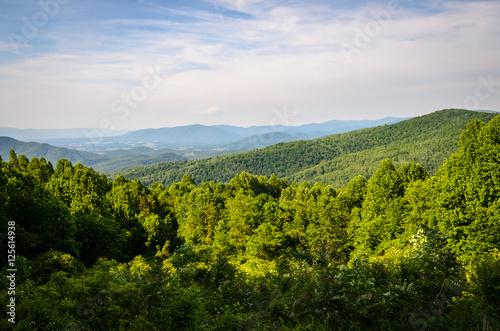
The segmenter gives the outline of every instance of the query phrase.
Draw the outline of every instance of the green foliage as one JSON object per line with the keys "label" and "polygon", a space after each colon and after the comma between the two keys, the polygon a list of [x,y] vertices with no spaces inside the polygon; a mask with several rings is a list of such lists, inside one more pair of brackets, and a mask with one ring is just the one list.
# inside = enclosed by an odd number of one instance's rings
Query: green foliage
{"label": "green foliage", "polygon": [[444,164],[437,174],[436,197],[438,204],[436,211],[438,225],[449,233],[454,251],[465,261],[471,261],[496,249],[500,238],[500,198],[500,162],[500,146],[498,142],[500,129],[500,117],[499,115],[486,124],[477,120],[470,123],[460,137],[459,150],[448,160]]}
{"label": "green foliage", "polygon": [[[78,245],[74,238],[76,228],[74,220],[71,218],[70,211],[66,205],[37,182],[36,178],[21,170],[13,168],[10,164],[2,164],[1,172],[3,173],[4,183],[0,188],[5,199],[2,204],[3,216],[4,221],[1,229],[2,233],[6,233],[7,227],[7,221],[14,222],[16,229],[16,241],[18,249],[27,257],[33,257],[50,249],[62,250],[77,255]],[[2,260],[6,258],[2,255]]]}
{"label": "green foliage", "polygon": [[486,256],[472,265],[469,275],[469,280],[470,284],[465,301],[470,305],[471,310],[476,311],[479,319],[476,323],[483,323],[487,328],[496,329],[500,326],[500,255],[497,251]]}
{"label": "green foliage", "polygon": [[394,245],[398,245],[397,241],[411,224],[405,224],[403,219],[409,207],[407,199],[405,199],[405,189],[413,183],[427,178],[427,174],[423,168],[417,164],[409,163],[397,169],[391,161],[387,159],[382,162],[380,166],[368,182],[366,186],[366,193],[359,213],[354,218],[350,225],[349,231],[354,241],[355,250],[354,255],[361,253],[366,253],[378,255],[383,253],[385,250]]}
{"label": "green foliage", "polygon": [[95,215],[78,215],[74,216],[76,227],[75,239],[81,243],[80,252],[79,256],[84,263],[89,266],[93,265],[100,257],[104,257],[112,259],[119,259],[124,246],[127,240],[126,234],[120,229],[120,225],[114,218]]}
{"label": "green foliage", "polygon": [[[29,330],[323,330],[447,330],[500,330],[500,115],[487,124],[474,120],[460,138],[458,149],[431,178],[424,167],[414,162],[400,163],[384,157],[368,180],[361,175],[354,177],[342,189],[319,183],[292,183],[276,177],[255,176],[242,171],[224,184],[213,181],[197,184],[189,174],[169,187],[156,183],[149,188],[139,181],[118,176],[112,181],[90,168],[59,159],[55,169],[43,159],[28,159],[12,151],[9,162],[0,161],[0,239],[8,238],[8,225],[16,223],[16,325],[1,319],[0,329]],[[395,139],[404,140],[406,132],[389,130],[390,134],[379,136],[381,142],[388,145]],[[7,281],[0,284],[0,304],[6,306],[10,299]],[[6,256],[2,256],[1,277],[7,277]],[[367,141],[354,139],[347,142],[357,149]],[[313,154],[321,155],[319,146],[311,146]],[[406,130],[418,132],[419,126],[402,127]],[[427,133],[425,117],[420,130]]]}
{"label": "green foliage", "polygon": [[70,209],[72,214],[85,214],[108,215],[110,211],[106,196],[107,192],[111,189],[111,183],[106,177],[91,169],[78,164],[74,166],[68,160],[59,160],[54,171],[54,175],[46,185],[46,186],[54,195],[67,204]]}

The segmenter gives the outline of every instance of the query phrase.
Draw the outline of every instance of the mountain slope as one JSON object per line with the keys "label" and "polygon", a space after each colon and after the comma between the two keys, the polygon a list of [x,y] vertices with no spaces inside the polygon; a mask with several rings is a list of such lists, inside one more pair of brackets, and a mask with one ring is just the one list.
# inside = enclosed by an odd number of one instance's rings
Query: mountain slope
{"label": "mountain slope", "polygon": [[253,149],[266,147],[272,145],[283,142],[289,142],[302,139],[305,139],[304,134],[294,134],[279,132],[271,132],[273,133],[262,134],[258,134],[250,136],[228,145],[227,146],[228,149],[239,150],[249,150]]}
{"label": "mountain slope", "polygon": [[24,142],[8,137],[0,137],[0,154],[2,158],[8,160],[10,149],[14,149],[17,154],[23,154],[29,159],[33,157],[43,157],[47,160],[55,164],[58,160],[64,158],[76,163],[84,160],[96,162],[103,160],[103,157],[97,154],[60,147],[56,147],[45,143],[28,142]]}
{"label": "mountain slope", "polygon": [[225,143],[240,139],[240,136],[230,134],[217,127],[198,125],[188,125],[190,126],[185,126],[169,128],[151,129],[140,130],[128,133],[120,137],[121,142],[130,143],[135,143],[139,141],[152,142],[162,145],[167,145],[178,146],[198,144],[204,145],[208,145]]}
{"label": "mountain slope", "polygon": [[348,180],[359,174],[369,177],[383,158],[389,157],[397,163],[412,161],[420,163],[432,173],[441,163],[455,151],[459,135],[469,122],[475,118],[488,122],[495,114],[476,112],[464,110],[444,110],[397,123],[340,134],[333,135],[320,139],[282,143],[261,149],[230,155],[221,156],[204,160],[154,164],[149,166],[129,169],[112,175],[121,174],[129,178],[139,179],[146,184],[158,182],[168,185],[181,179],[184,174],[190,174],[198,183],[213,180],[219,182],[228,181],[237,174],[244,171],[257,175],[287,177],[292,180],[301,180],[313,181],[321,179],[325,183],[337,186],[345,185]]}
{"label": "mountain slope", "polygon": [[156,151],[146,148],[140,148],[124,151],[117,150],[106,154],[98,154],[59,147],[52,146],[46,143],[24,142],[8,137],[0,137],[0,155],[3,159],[8,160],[10,150],[13,148],[17,155],[24,154],[29,160],[33,157],[39,158],[43,157],[54,164],[60,159],[67,159],[74,163],[80,163],[84,165],[92,167],[97,171],[106,172],[116,171],[126,168],[148,165],[160,162],[182,161],[186,158],[167,150]]}

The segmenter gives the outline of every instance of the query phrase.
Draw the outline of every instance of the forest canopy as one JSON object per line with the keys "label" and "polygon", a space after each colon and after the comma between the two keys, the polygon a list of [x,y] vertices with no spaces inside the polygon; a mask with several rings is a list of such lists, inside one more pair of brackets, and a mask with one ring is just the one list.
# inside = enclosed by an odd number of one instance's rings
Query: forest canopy
{"label": "forest canopy", "polygon": [[[16,324],[9,322],[5,315],[0,321],[0,329],[31,330],[317,330],[371,329],[498,330],[500,325],[500,120],[500,114],[487,122],[472,120],[461,134],[457,149],[432,176],[424,166],[414,162],[396,164],[389,158],[383,159],[371,177],[355,176],[342,188],[320,183],[294,182],[272,175],[267,177],[242,171],[223,184],[211,180],[199,184],[188,174],[168,187],[158,183],[148,186],[120,175],[112,180],[90,168],[61,159],[54,166],[42,158],[28,159],[11,151],[9,161],[0,161],[0,229],[2,244],[5,248],[9,224],[15,224],[16,262]],[[10,299],[7,282],[1,284],[0,303],[6,308]],[[7,254],[0,256],[3,277],[8,277]]]}

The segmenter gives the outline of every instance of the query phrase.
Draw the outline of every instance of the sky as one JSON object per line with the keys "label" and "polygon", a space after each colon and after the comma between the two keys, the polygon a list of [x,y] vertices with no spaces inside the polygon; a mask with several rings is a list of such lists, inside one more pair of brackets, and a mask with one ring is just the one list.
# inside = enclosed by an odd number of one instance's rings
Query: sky
{"label": "sky", "polygon": [[128,130],[197,124],[249,126],[256,125],[298,125],[334,120],[377,119],[385,117],[414,117],[447,108],[459,108],[500,110],[500,1],[452,1],[430,0],[344,1],[330,0],[285,1],[279,0],[85,0],[0,0],[0,127],[31,128],[90,128]]}

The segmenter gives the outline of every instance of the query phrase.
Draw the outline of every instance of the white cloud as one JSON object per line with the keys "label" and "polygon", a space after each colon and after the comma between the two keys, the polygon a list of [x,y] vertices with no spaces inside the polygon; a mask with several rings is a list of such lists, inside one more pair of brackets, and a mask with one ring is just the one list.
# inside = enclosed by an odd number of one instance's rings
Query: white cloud
{"label": "white cloud", "polygon": [[192,112],[195,114],[206,115],[212,115],[217,114],[221,112],[221,108],[219,107],[214,106],[201,110],[196,111]]}
{"label": "white cloud", "polygon": [[12,53],[21,54],[23,50],[30,47],[30,45],[25,43],[22,43],[17,40],[12,39],[12,42],[4,42],[0,41],[0,52],[8,52]]}
{"label": "white cloud", "polygon": [[210,0],[216,3],[220,3],[234,9],[242,11],[247,11],[251,5],[253,5],[265,1],[263,0]]}

